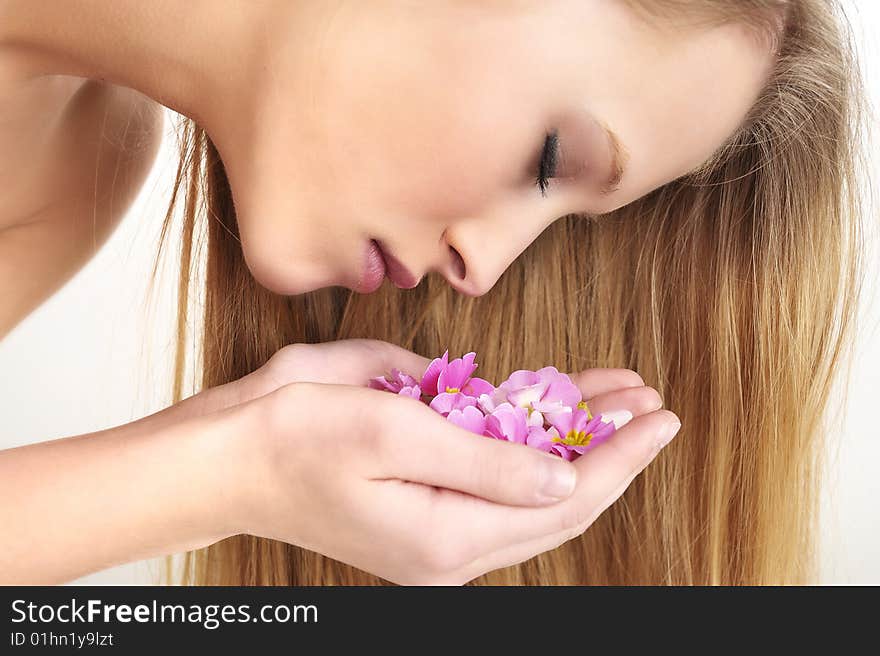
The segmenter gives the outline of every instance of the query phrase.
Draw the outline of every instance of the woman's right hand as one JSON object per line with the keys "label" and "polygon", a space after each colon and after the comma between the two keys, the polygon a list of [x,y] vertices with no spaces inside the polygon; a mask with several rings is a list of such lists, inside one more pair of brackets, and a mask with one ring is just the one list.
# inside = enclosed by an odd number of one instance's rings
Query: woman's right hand
{"label": "woman's right hand", "polygon": [[210,414],[206,419],[237,445],[229,511],[233,531],[281,540],[321,553],[398,584],[461,584],[492,570],[521,562],[579,535],[615,500],[672,436],[664,431],[678,420],[672,412],[657,409],[662,402],[654,389],[635,384],[636,374],[620,369],[592,369],[572,376],[596,413],[629,408],[635,417],[608,441],[571,463],[525,446],[477,436],[453,424],[418,400],[357,385],[302,381],[285,384],[264,395]]}

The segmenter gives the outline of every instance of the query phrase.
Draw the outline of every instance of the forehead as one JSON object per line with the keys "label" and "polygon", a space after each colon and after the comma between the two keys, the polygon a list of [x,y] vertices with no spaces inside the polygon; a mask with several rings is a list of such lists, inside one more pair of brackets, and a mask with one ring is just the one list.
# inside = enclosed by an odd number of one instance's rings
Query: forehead
{"label": "forehead", "polygon": [[[469,2],[459,1],[388,5],[389,16],[367,11],[366,6],[349,5],[350,20],[334,22],[337,39],[323,39],[334,45],[321,51],[321,67],[310,66],[311,93],[320,112],[312,123],[326,126],[327,143],[346,144],[346,152],[333,167],[346,180],[366,170],[399,170],[430,158],[433,170],[454,182],[459,202],[469,206],[485,191],[486,181],[508,178],[555,117],[589,116],[614,131],[628,154],[628,169],[618,190],[598,212],[620,206],[700,165],[736,131],[764,84],[773,60],[771,51],[743,20],[723,23],[659,18],[633,8],[631,0],[566,0]],[[394,198],[413,182],[386,176],[366,186]],[[358,121],[350,120],[353,107],[358,108]],[[461,162],[478,162],[471,170]],[[382,147],[367,148],[368,140]]]}
{"label": "forehead", "polygon": [[435,44],[448,54],[449,79],[460,82],[458,93],[472,108],[481,107],[497,122],[501,104],[505,109],[503,125],[510,127],[530,125],[524,114],[534,110],[533,123],[543,120],[539,114],[568,115],[583,113],[610,127],[628,153],[628,169],[617,195],[606,210],[624,204],[699,166],[736,131],[766,82],[774,60],[772,45],[750,16],[735,14],[727,4],[729,16],[710,11],[718,3],[685,3],[662,0],[564,0],[553,2],[490,3],[473,12],[473,20],[465,21],[463,5],[456,3],[460,28],[445,31]]}

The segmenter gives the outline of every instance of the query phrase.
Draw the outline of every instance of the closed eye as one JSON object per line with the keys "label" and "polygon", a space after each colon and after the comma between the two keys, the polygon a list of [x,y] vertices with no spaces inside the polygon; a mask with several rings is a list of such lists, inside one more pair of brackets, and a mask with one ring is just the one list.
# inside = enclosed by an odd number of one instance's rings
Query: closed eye
{"label": "closed eye", "polygon": [[560,151],[558,131],[554,129],[546,135],[535,182],[541,191],[542,196],[546,196],[546,190],[549,185],[549,179],[556,177]]}

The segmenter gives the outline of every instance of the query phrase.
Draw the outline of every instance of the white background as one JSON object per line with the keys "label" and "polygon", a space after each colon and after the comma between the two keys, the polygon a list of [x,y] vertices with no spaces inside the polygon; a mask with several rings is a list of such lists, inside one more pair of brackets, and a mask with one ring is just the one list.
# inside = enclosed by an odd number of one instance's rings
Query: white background
{"label": "white background", "polygon": [[[176,160],[170,115],[166,120],[167,134],[154,169],[127,217],[94,259],[61,290],[22,323],[0,345],[0,449],[42,440],[94,431],[128,422],[167,405],[173,332],[174,270],[167,270],[150,305],[146,298],[147,283]],[[828,442],[830,474],[825,490],[822,523],[821,583],[880,583],[880,514],[877,510],[880,487],[876,464],[880,458],[880,432],[875,415],[880,387],[880,341],[876,338],[880,309],[876,294],[879,269],[876,234],[872,234],[868,291],[863,308],[848,408],[838,403],[843,421],[841,432]],[[860,40],[862,59],[873,107],[880,107],[880,2],[864,0],[847,5]],[[144,561],[96,573],[77,582],[89,583],[149,583],[156,580],[159,561]],[[874,143],[871,170],[879,168],[878,147]]]}

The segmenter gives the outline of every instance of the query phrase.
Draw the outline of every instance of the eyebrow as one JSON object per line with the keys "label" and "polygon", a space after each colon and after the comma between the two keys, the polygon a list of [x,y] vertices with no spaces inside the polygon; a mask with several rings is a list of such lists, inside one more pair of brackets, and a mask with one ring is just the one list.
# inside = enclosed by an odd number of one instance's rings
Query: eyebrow
{"label": "eyebrow", "polygon": [[597,119],[600,126],[605,134],[609,144],[609,149],[611,153],[611,162],[609,175],[607,179],[601,183],[599,193],[604,196],[608,195],[618,190],[622,178],[626,171],[626,165],[629,159],[629,154],[621,141],[615,132],[602,121]]}

